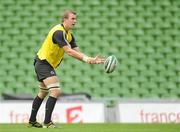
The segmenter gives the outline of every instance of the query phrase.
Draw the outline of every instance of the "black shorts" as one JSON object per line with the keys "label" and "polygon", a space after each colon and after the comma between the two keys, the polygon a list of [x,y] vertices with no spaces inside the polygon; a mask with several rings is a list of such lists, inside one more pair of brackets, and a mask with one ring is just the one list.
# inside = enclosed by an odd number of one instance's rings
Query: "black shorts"
{"label": "black shorts", "polygon": [[42,81],[48,77],[55,76],[56,76],[56,73],[52,66],[45,60],[41,60],[36,57],[34,60],[34,64],[35,70],[37,77],[38,81],[42,82]]}

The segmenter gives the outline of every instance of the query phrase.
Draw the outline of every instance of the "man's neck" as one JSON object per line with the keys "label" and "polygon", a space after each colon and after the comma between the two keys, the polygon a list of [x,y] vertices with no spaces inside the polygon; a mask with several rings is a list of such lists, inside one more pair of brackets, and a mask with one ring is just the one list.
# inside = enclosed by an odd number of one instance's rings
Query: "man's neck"
{"label": "man's neck", "polygon": [[62,25],[67,32],[69,30],[65,23],[62,23]]}

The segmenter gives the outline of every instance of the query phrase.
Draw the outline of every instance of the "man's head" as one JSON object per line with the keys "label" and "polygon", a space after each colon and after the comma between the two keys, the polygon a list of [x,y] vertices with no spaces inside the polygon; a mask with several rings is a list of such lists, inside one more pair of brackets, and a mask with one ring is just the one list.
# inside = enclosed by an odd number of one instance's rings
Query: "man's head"
{"label": "man's head", "polygon": [[76,12],[70,10],[66,10],[68,11],[65,11],[62,18],[62,22],[66,30],[69,30],[73,28],[76,23]]}

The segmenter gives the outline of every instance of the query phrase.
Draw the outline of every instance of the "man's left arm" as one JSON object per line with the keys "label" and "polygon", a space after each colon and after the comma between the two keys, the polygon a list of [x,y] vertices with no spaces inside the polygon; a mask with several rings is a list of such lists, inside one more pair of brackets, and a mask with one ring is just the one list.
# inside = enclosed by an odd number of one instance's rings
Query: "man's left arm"
{"label": "man's left arm", "polygon": [[73,49],[77,51],[77,52],[81,52],[80,51],[79,47],[74,47]]}

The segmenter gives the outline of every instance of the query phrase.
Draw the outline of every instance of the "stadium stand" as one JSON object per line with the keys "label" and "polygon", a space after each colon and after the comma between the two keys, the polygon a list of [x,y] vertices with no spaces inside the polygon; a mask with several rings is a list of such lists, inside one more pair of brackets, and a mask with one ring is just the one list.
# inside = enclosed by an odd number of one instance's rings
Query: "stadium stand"
{"label": "stadium stand", "polygon": [[50,1],[30,0],[1,0],[0,3],[0,53],[0,92],[9,92],[14,94],[23,93],[27,93],[35,94],[37,89],[37,84],[33,68],[33,58],[37,50],[41,44],[50,27],[60,22],[59,18],[61,13],[65,9],[72,9],[78,12],[78,23],[76,29],[72,32],[77,36],[76,40],[80,48],[86,53],[90,55],[95,55],[99,53],[106,57],[112,54],[116,55],[119,61],[119,65],[115,72],[108,74],[104,73],[102,66],[85,65],[81,62],[76,61],[66,55],[64,60],[57,72],[60,76],[63,92],[68,93],[88,92],[94,98],[139,98],[147,99],[160,98],[173,99],[180,98],[179,87],[180,89],[180,46],[179,42],[180,26],[179,18],[180,2],[179,0],[117,0],[72,0],[54,0]]}

